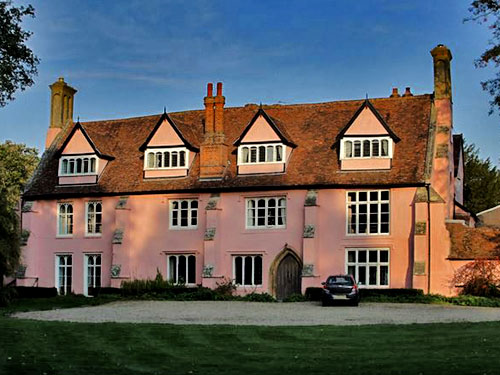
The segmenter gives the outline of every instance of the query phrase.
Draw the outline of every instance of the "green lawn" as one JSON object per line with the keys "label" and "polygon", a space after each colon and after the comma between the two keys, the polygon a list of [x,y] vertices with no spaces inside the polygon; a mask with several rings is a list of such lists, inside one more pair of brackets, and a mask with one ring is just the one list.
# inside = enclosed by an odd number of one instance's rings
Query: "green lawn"
{"label": "green lawn", "polygon": [[[272,327],[184,326],[149,324],[90,324],[17,320],[3,315],[9,310],[3,309],[0,318],[0,374],[254,374],[368,374],[498,374],[500,370],[500,323],[452,324],[439,324],[400,326],[320,327]],[[84,300],[75,299],[69,302],[62,299],[46,303],[43,306],[73,306],[86,304]],[[41,301],[15,304],[11,310],[31,310],[39,307]],[[101,303],[105,300],[96,300],[90,303]]]}

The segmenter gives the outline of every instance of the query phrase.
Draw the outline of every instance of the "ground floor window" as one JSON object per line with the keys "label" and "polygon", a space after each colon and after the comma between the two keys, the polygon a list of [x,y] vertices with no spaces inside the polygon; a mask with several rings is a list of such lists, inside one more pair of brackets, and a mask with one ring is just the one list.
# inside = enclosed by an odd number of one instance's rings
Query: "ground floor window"
{"label": "ground floor window", "polygon": [[240,256],[233,256],[233,279],[235,284],[243,286],[258,286],[262,285],[262,255],[244,255]]}
{"label": "ground floor window", "polygon": [[56,287],[60,295],[65,295],[71,293],[72,289],[72,255],[67,254],[63,255],[56,255],[56,273],[55,277],[56,281]]}
{"label": "ground floor window", "polygon": [[384,287],[389,286],[389,249],[364,249],[346,249],[347,254],[346,259],[346,269],[348,273],[354,276],[359,285],[376,287],[377,286]]}
{"label": "ground floor window", "polygon": [[85,274],[85,288],[84,290],[86,295],[93,295],[95,288],[101,287],[101,254],[89,254],[85,256],[85,268],[86,266]]}
{"label": "ground floor window", "polygon": [[171,282],[177,284],[196,284],[196,259],[195,255],[188,255],[180,254],[178,255],[169,255],[167,258],[167,279]]}

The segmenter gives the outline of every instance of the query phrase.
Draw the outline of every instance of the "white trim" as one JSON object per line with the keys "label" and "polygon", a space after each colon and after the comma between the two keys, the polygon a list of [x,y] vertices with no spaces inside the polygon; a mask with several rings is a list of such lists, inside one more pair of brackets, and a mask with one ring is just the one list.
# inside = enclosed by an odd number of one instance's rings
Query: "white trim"
{"label": "white trim", "polygon": [[476,214],[476,216],[483,215],[481,214],[487,213],[491,211],[493,211],[500,208],[500,205],[497,205],[497,206],[490,208],[486,210],[480,212]]}
{"label": "white trim", "polygon": [[[263,267],[263,254],[236,254],[232,256],[232,265],[233,273],[232,278],[233,282],[236,286],[243,287],[262,287],[263,283],[263,274],[264,276]],[[245,257],[251,257],[252,261],[252,267],[251,284],[245,284]],[[255,284],[255,259],[260,256],[261,262],[261,279],[262,279],[260,284]],[[236,258],[242,258],[241,268],[241,279],[242,283],[237,285],[236,280]]]}
{"label": "white trim", "polygon": [[[100,271],[100,275],[101,287],[102,285],[102,253],[84,253],[84,260],[83,285],[84,285],[83,294],[88,297],[88,269],[89,265],[88,263],[89,257],[94,256],[94,257],[99,256],[101,260],[101,264],[98,266]],[[95,269],[98,267],[94,264],[93,267]]]}
{"label": "white trim", "polygon": [[[347,136],[341,139],[340,148],[340,160],[365,159],[365,160],[372,159],[393,159],[393,141],[391,137],[387,136],[365,137],[351,137]],[[357,141],[361,141],[361,149],[360,151],[363,155],[363,141],[366,140],[370,141],[370,156],[360,156],[358,157],[354,156],[354,144],[353,142],[352,149],[352,157],[345,157],[345,142],[348,141],[352,142]],[[379,141],[379,152],[380,156],[371,156],[372,152],[372,141],[377,140]],[[388,140],[388,156],[381,156],[382,152],[382,140]]]}
{"label": "white trim", "polygon": [[[189,169],[189,159],[190,151],[185,147],[170,147],[166,148],[148,148],[144,153],[144,171],[153,170],[161,170],[184,169]],[[153,154],[160,153],[164,154],[166,152],[172,153],[173,152],[178,152],[183,151],[185,152],[185,166],[179,166],[171,167],[173,166],[165,167],[151,167],[153,168],[148,167],[148,154],[153,153]],[[179,155],[178,157],[178,164],[179,162]],[[163,164],[165,162],[162,160]]]}
{"label": "white trim", "polygon": [[[197,229],[200,217],[199,216],[200,201],[196,198],[181,199],[169,199],[169,229],[174,230],[178,230]],[[181,213],[182,209],[180,207],[183,201],[188,201],[188,206],[187,210],[188,218],[187,217],[188,225],[186,226],[181,226]],[[177,225],[173,225],[173,203],[178,201],[179,208],[177,209],[178,213],[177,219],[178,223]],[[196,215],[196,225],[191,225],[192,219],[192,210],[196,210],[197,214]],[[194,200],[198,203],[198,207],[194,209],[191,208],[191,204]]]}
{"label": "white trim", "polygon": [[[93,200],[85,202],[85,237],[102,237],[103,227],[103,202],[100,200]],[[100,222],[101,228],[101,232],[89,233],[88,230],[88,207],[91,203],[95,204],[100,203],[101,205],[101,224]],[[96,212],[95,210],[94,212],[94,228],[96,228],[97,221],[96,220]]]}
{"label": "white trim", "polygon": [[[391,191],[387,189],[382,189],[378,190],[346,190],[345,201],[346,205],[345,218],[345,230],[346,236],[350,237],[355,236],[387,236],[391,234],[391,217],[392,219],[391,210]],[[349,208],[348,193],[356,193],[357,198],[360,192],[367,192],[367,201],[362,201],[367,203],[367,210],[366,215],[367,219],[366,224],[368,231],[367,233],[359,233],[359,212],[355,212],[357,216],[356,229],[355,233],[349,233]],[[369,227],[370,223],[369,216],[370,215],[369,208],[370,204],[377,204],[379,208],[378,213],[377,211],[378,218],[377,233],[369,233]],[[389,213],[388,211],[389,219],[388,218],[389,231],[386,233],[381,233],[381,204],[389,204]],[[378,192],[379,199],[377,201],[373,201],[369,200],[370,192]],[[381,193],[386,191],[389,193],[389,200],[381,200]],[[356,201],[356,207],[359,207],[359,201]]]}
{"label": "white trim", "polygon": [[[167,281],[173,281],[174,284],[179,284],[179,258],[183,256],[186,260],[185,264],[186,270],[185,268],[186,279],[184,285],[191,286],[196,285],[196,276],[197,260],[197,256],[193,253],[179,253],[175,254],[167,254],[166,268],[167,268]],[[193,274],[195,280],[193,283],[189,283],[189,256],[193,256],[195,260],[194,275]],[[170,273],[170,259],[171,257],[176,259],[175,264],[175,280],[171,280],[174,279]]]}
{"label": "white trim", "polygon": [[[286,153],[287,147],[282,143],[263,143],[253,144],[249,143],[247,144],[241,144],[238,149],[237,165],[255,165],[278,164],[284,164],[286,160]],[[258,150],[261,146],[265,147],[266,152],[265,155],[267,160],[267,146],[274,146],[273,157],[273,161],[267,161],[261,162],[257,159],[259,159]],[[257,147],[256,156],[256,162],[250,162],[250,147]],[[249,162],[243,162],[242,157],[243,159],[242,150],[245,147],[249,148]],[[276,154],[277,156],[276,147],[281,145],[282,149],[282,156],[281,161],[276,161]]]}
{"label": "white trim", "polygon": [[65,269],[71,268],[71,277],[72,281],[71,286],[71,288],[68,292],[67,277],[68,273],[66,271],[66,276],[64,288],[65,290],[65,294],[71,293],[73,285],[73,254],[71,253],[57,253],[59,254],[55,254],[55,286],[58,294],[60,294],[59,290],[61,286],[59,283],[59,273],[60,269],[59,260],[60,257],[71,257],[72,263],[71,261],[71,266],[67,266],[67,261],[64,263],[66,264],[61,267],[67,268]]}
{"label": "white trim", "polygon": [[[57,203],[56,224],[56,238],[72,238],[74,233],[74,211],[73,202],[59,202],[61,203]],[[73,212],[71,213],[72,221],[72,228],[71,226],[72,232],[70,233],[60,233],[61,228],[60,227],[60,207],[63,205],[70,205],[72,208]],[[67,217],[67,212],[65,214]]]}
{"label": "white trim", "polygon": [[[279,195],[277,196],[255,197],[249,197],[245,198],[245,229],[255,230],[264,229],[273,229],[286,228],[287,218],[287,197]],[[276,203],[275,208],[275,225],[269,225],[268,222],[269,217],[268,212],[269,208],[268,203],[270,199],[275,199]],[[264,225],[258,225],[258,217],[257,213],[259,209],[265,209]],[[248,221],[249,217],[248,214],[250,209],[254,210],[254,219],[255,225],[249,225]],[[278,224],[279,210],[280,208],[284,209],[283,224]],[[259,208],[256,202],[260,200],[265,200],[265,208]],[[249,201],[255,201],[255,207],[249,208]],[[279,202],[282,198],[285,202],[284,206],[279,206]]]}
{"label": "white trim", "polygon": [[[99,168],[99,158],[94,154],[88,154],[84,155],[74,155],[62,156],[59,158],[58,175],[59,177],[86,176],[94,176],[98,174]],[[74,169],[76,171],[76,159],[82,159],[82,171],[83,169],[83,159],[89,159],[89,172],[85,173],[83,172],[79,173],[73,172],[75,173],[70,173],[67,171],[66,173],[62,173],[62,163],[64,160],[68,160],[68,164],[70,159],[74,159],[75,164]],[[95,159],[95,171],[93,172],[90,171],[91,159]]]}
{"label": "white trim", "polygon": [[[351,248],[345,247],[345,273],[348,274],[348,267],[351,266],[355,267],[355,273],[354,277],[359,286],[363,288],[390,288],[390,276],[391,252],[389,248],[371,248],[357,247]],[[365,267],[366,284],[360,284],[358,276],[360,262],[358,261],[359,251],[366,251],[366,262],[360,264]],[[369,266],[377,266],[377,284],[368,285],[369,279]],[[388,269],[387,274],[387,285],[380,285],[380,266],[387,266]],[[369,251],[374,251],[377,250],[377,262],[369,262]],[[349,263],[348,254],[349,251],[356,251],[356,262]],[[387,251],[388,257],[387,262],[380,262],[380,251]]]}

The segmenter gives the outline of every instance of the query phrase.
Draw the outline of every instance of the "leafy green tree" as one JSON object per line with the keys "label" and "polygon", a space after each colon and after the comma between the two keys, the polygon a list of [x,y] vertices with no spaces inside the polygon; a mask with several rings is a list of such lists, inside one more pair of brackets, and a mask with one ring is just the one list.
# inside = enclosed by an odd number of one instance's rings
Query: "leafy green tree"
{"label": "leafy green tree", "polygon": [[464,200],[465,206],[475,213],[477,213],[500,204],[500,171],[496,167],[492,165],[489,158],[482,160],[479,155],[479,151],[474,144],[468,144],[464,149],[464,170],[465,174],[464,187]]}
{"label": "leafy green tree", "polygon": [[31,5],[14,7],[11,0],[0,1],[0,107],[5,106],[8,101],[14,100],[14,93],[18,90],[24,90],[34,83],[33,78],[37,73],[37,66],[40,60],[25,44],[33,32],[27,31],[22,29],[21,24],[22,18],[26,16],[34,17],[34,9]]}
{"label": "leafy green tree", "polygon": [[21,192],[24,186],[32,174],[39,161],[38,152],[35,148],[30,148],[22,144],[17,144],[7,141],[0,145],[0,289],[3,285],[3,277],[10,274],[15,271],[19,263],[20,255],[20,241],[19,218],[15,209],[18,204]]}
{"label": "leafy green tree", "polygon": [[[490,47],[475,61],[476,67],[487,67],[491,62],[496,68],[500,68],[500,0],[473,0],[469,9],[471,16],[464,21],[475,21],[481,24],[486,24],[492,33],[492,37],[489,41]],[[487,91],[493,98],[490,102],[490,109],[489,113],[492,114],[495,109],[500,109],[500,71],[497,71],[496,77],[481,83],[483,90]]]}

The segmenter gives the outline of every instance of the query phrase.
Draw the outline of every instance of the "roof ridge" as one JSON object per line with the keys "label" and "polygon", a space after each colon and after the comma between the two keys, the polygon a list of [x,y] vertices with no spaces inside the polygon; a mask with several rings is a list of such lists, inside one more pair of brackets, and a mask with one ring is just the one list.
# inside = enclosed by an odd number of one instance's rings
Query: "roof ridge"
{"label": "roof ridge", "polygon": [[[366,98],[362,99],[358,99],[338,100],[321,102],[307,103],[281,104],[276,103],[274,104],[262,104],[262,109],[288,108],[289,107],[311,107],[324,105],[335,104],[362,102],[366,100]],[[120,118],[96,120],[84,121],[80,121],[81,124],[99,123],[106,122],[115,122],[128,121],[149,118],[158,117],[162,115],[162,112],[157,114]],[[432,94],[421,94],[405,97],[397,97],[393,98],[389,97],[369,98],[370,102],[377,101],[412,100],[426,98],[432,96]],[[258,109],[259,105],[255,103],[247,103],[241,106],[225,107],[224,110],[240,109],[244,109],[254,105]],[[173,112],[169,112],[169,115],[173,115],[205,111],[201,108],[199,109],[193,109]]]}

